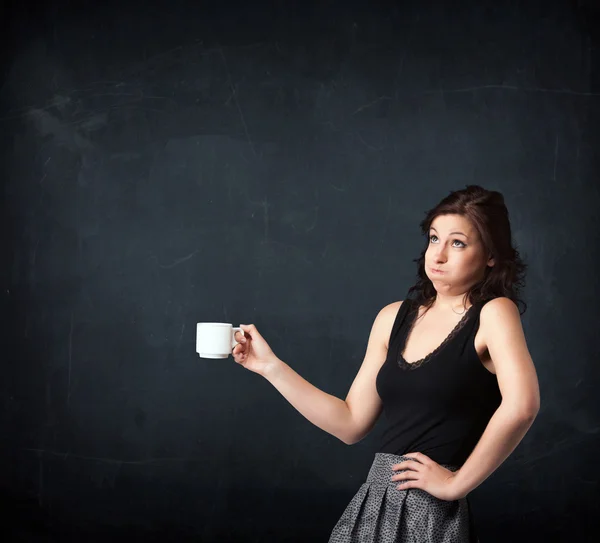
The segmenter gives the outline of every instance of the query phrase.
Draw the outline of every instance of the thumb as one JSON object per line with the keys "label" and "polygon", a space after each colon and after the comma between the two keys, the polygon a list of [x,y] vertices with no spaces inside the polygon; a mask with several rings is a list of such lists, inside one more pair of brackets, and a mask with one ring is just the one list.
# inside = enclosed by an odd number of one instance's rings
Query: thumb
{"label": "thumb", "polygon": [[240,328],[246,332],[247,332],[252,336],[260,336],[254,324],[247,325],[245,324],[240,324]]}

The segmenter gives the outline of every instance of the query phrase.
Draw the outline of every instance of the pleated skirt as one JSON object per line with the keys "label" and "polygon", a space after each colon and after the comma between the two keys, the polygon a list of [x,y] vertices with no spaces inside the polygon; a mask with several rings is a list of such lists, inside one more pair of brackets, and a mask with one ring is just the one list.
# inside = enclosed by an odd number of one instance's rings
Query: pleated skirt
{"label": "pleated skirt", "polygon": [[[333,530],[328,543],[478,543],[468,502],[466,497],[453,501],[441,500],[420,489],[397,490],[400,481],[391,481],[392,475],[402,473],[402,471],[393,471],[392,466],[408,458],[404,456],[377,452],[366,480],[360,487],[346,508]],[[455,472],[459,467],[442,464],[446,468]]]}

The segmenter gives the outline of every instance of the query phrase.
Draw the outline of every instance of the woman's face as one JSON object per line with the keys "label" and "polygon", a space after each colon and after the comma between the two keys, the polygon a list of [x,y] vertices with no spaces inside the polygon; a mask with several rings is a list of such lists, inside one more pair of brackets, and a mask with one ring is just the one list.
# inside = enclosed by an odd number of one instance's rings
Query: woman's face
{"label": "woman's face", "polygon": [[[486,267],[494,264],[493,259],[488,259],[477,230],[468,219],[460,215],[443,215],[435,218],[429,230],[429,244],[425,254],[425,272],[438,292],[450,295],[457,295],[465,292],[484,277]],[[442,271],[436,273],[435,269]]]}

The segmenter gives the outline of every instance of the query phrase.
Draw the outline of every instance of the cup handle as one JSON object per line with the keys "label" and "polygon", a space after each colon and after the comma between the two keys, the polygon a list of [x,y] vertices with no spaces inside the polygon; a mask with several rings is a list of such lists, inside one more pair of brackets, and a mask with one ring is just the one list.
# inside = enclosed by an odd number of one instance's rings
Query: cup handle
{"label": "cup handle", "polygon": [[235,339],[235,333],[238,331],[243,335],[245,336],[244,332],[241,327],[232,327],[232,335],[231,350],[233,350],[238,343]]}

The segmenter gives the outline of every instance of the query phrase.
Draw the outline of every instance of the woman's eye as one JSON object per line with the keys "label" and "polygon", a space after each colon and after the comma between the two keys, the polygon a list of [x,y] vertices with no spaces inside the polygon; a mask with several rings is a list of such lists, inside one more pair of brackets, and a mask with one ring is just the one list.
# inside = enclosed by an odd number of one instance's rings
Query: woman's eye
{"label": "woman's eye", "polygon": [[[459,242],[457,243],[461,244],[458,246],[462,248],[465,247],[467,246],[461,241],[457,239],[456,239],[452,241],[454,242],[453,243]],[[430,242],[433,241],[434,238],[437,239],[437,236],[433,235],[432,234],[429,238]]]}

